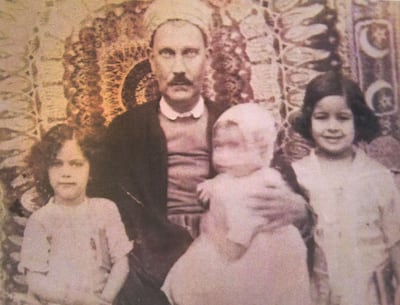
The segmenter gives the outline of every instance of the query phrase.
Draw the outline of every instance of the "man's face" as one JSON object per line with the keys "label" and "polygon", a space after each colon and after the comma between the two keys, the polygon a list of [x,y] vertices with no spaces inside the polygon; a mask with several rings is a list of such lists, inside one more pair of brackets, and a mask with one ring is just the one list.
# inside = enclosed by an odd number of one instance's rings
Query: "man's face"
{"label": "man's face", "polygon": [[208,57],[208,53],[202,33],[198,27],[186,21],[168,21],[157,29],[153,38],[153,46],[149,57],[152,69],[157,79],[160,91],[168,104],[177,112],[186,112],[191,110],[197,103],[202,87]]}

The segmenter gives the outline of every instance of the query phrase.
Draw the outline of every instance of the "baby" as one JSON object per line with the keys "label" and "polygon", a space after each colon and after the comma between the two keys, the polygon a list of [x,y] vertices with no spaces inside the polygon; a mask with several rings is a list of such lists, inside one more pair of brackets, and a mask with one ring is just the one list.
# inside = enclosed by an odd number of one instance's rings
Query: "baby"
{"label": "baby", "polygon": [[223,113],[214,126],[212,143],[213,151],[212,161],[218,176],[199,185],[199,200],[210,202],[210,208],[202,221],[200,235],[171,269],[162,288],[171,304],[200,305],[249,304],[258,305],[292,305],[309,304],[309,281],[306,262],[306,247],[297,229],[290,225],[272,232],[265,229],[267,222],[266,218],[254,213],[250,206],[256,206],[261,199],[245,197],[244,189],[252,188],[259,189],[256,185],[267,185],[270,180],[281,181],[280,172],[270,167],[273,155],[276,132],[274,119],[268,111],[258,104],[249,104],[236,105]]}

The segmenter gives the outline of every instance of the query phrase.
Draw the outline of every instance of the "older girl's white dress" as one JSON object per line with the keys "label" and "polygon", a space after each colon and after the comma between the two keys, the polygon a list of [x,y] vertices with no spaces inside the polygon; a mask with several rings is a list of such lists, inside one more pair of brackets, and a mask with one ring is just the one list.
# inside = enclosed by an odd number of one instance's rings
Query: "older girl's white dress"
{"label": "older girl's white dress", "polygon": [[321,170],[320,164],[314,151],[308,156],[292,164],[299,182],[309,191],[311,205],[317,216],[317,222],[314,235],[317,244],[323,250],[327,263],[327,270],[331,295],[330,299],[331,304],[350,305],[378,305],[377,291],[373,276],[374,271],[389,260],[388,249],[400,240],[400,197],[392,176],[389,170],[377,162],[368,157],[363,151],[357,149],[355,158],[348,170],[346,179],[342,180],[334,187],[329,183]]}
{"label": "older girl's white dress", "polygon": [[117,208],[113,202],[103,198],[87,198],[80,206],[72,207],[55,204],[53,197],[47,204],[31,215],[25,229],[21,252],[20,268],[26,269],[32,272],[46,273],[53,282],[63,286],[74,287],[89,291],[97,291],[102,290],[113,263],[130,252],[132,248],[132,243],[128,238]]}

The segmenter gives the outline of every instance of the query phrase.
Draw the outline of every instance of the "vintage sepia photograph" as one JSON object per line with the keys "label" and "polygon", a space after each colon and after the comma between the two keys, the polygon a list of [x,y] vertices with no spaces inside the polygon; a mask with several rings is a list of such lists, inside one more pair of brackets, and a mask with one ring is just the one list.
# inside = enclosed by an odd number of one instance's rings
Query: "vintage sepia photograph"
{"label": "vintage sepia photograph", "polygon": [[0,0],[0,304],[9,305],[400,305],[400,0]]}

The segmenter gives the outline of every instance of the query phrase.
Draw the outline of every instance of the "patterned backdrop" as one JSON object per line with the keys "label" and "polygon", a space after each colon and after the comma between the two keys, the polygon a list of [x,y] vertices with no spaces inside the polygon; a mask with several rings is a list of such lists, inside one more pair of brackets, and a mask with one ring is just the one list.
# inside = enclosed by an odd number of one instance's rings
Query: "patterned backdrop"
{"label": "patterned backdrop", "polygon": [[[0,0],[0,200],[0,215],[2,251],[0,255],[0,304],[23,304],[26,288],[24,276],[18,272],[19,250],[26,218],[34,209],[43,204],[36,196],[31,175],[23,162],[33,143],[54,124],[70,120],[78,123],[90,132],[94,132],[106,126],[117,115],[158,95],[157,85],[152,76],[146,54],[146,30],[142,25],[143,14],[151,1],[85,0]],[[282,125],[279,144],[289,159],[295,159],[305,155],[309,150],[309,145],[290,129],[290,123],[302,103],[304,88],[308,81],[321,72],[339,68],[358,81],[365,92],[369,105],[378,114],[384,134],[365,148],[367,152],[391,168],[395,174],[400,172],[399,86],[400,56],[395,46],[400,45],[400,2],[393,1],[341,0],[258,0],[207,0],[213,8],[214,31],[211,42],[212,58],[203,91],[205,95],[216,102],[229,105],[247,102],[261,103],[271,110]]]}

